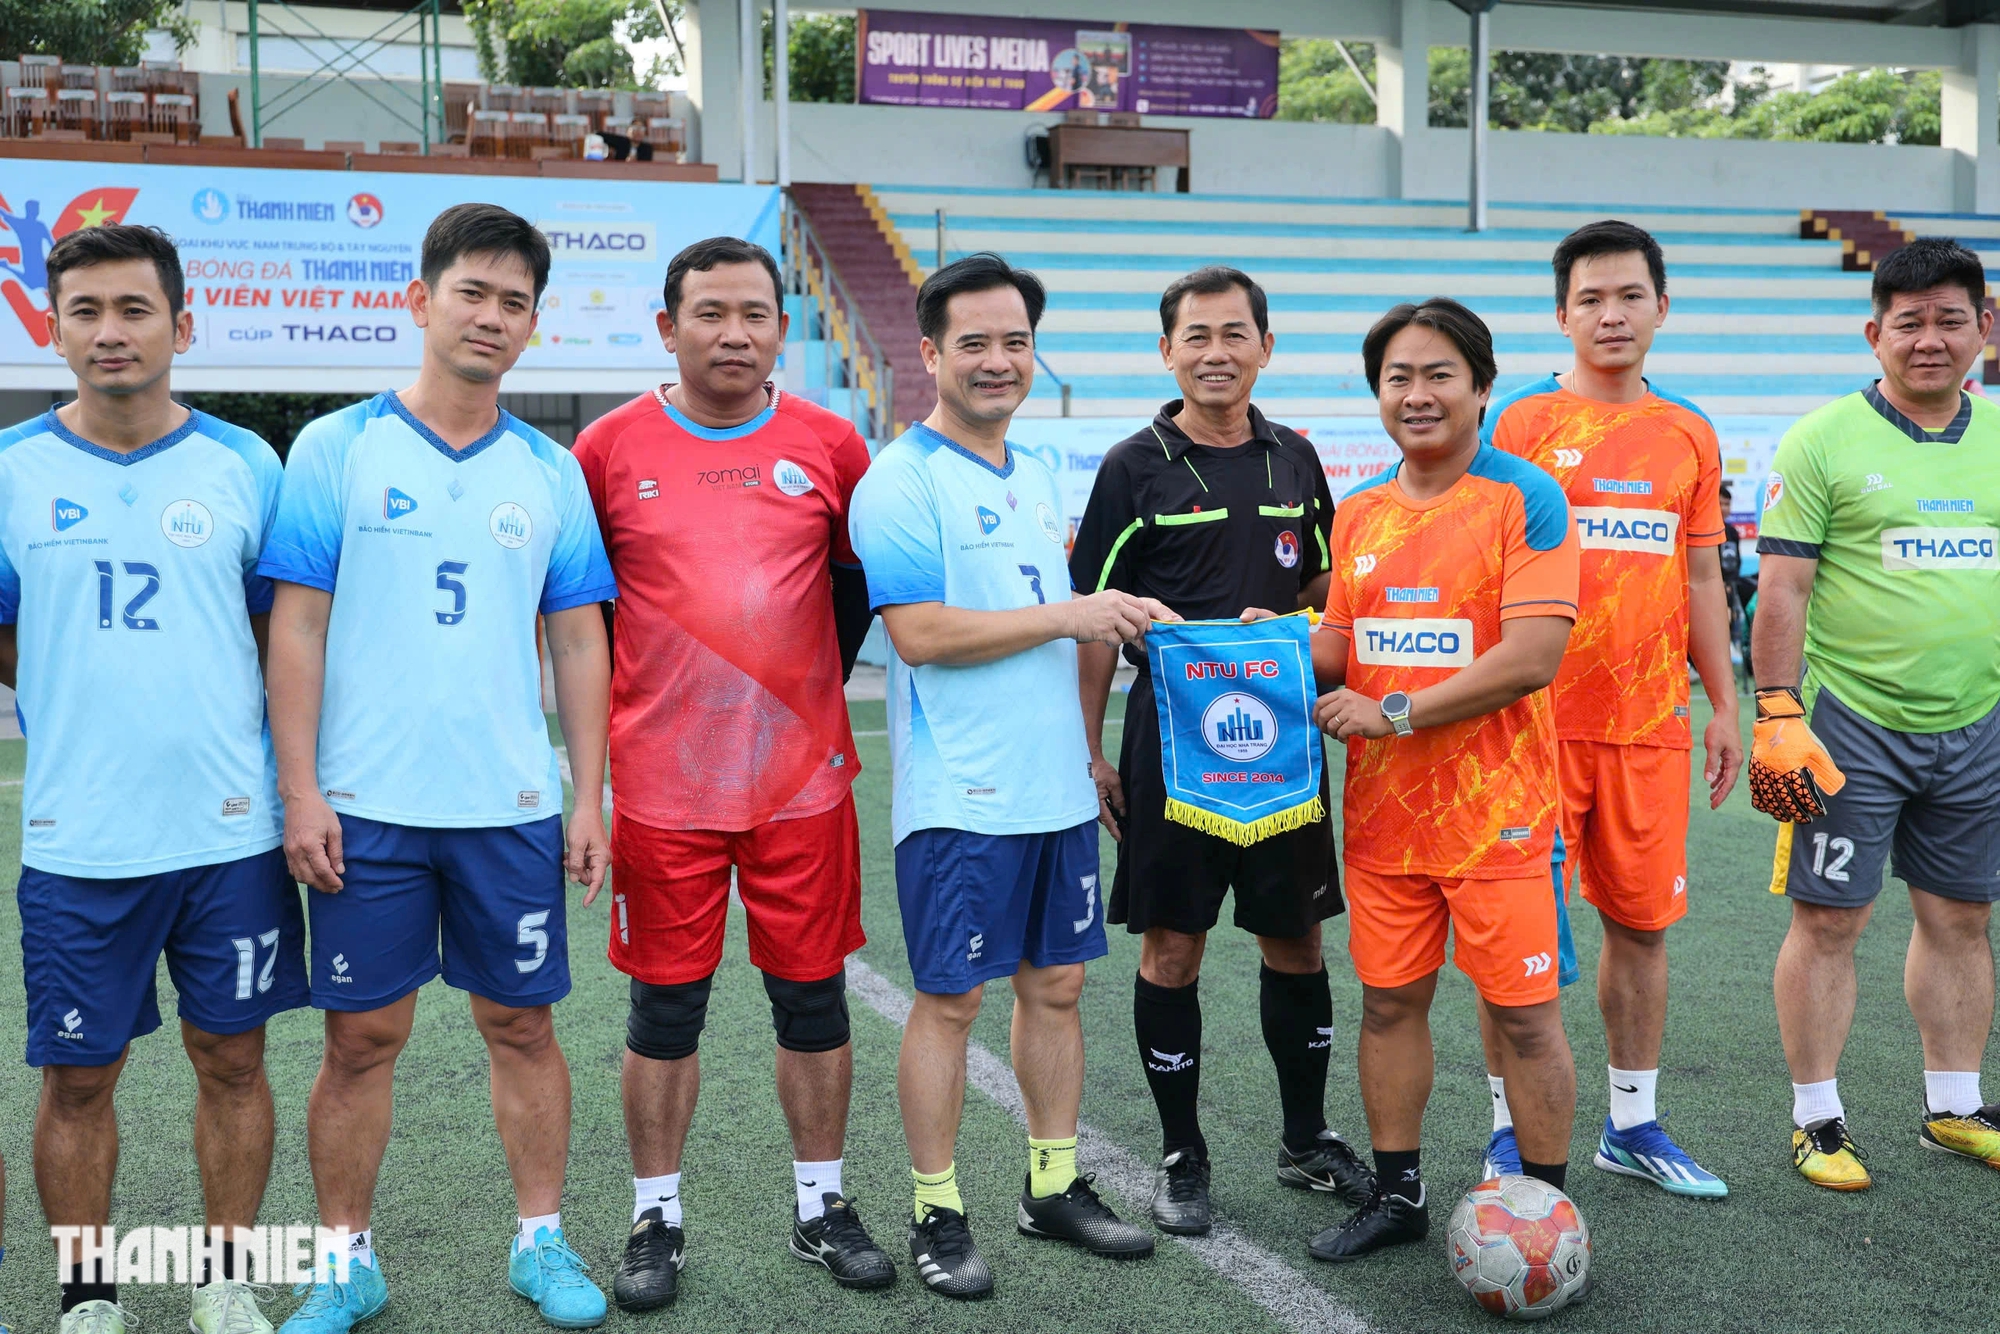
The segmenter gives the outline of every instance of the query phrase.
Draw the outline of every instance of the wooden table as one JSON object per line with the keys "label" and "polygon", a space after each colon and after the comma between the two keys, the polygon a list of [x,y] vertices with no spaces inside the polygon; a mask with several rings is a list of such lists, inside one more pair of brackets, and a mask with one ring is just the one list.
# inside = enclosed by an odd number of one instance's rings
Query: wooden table
{"label": "wooden table", "polygon": [[1049,176],[1051,188],[1067,188],[1070,170],[1079,167],[1178,167],[1177,192],[1189,192],[1189,130],[1168,128],[1093,126],[1059,123],[1049,128],[1050,156]]}

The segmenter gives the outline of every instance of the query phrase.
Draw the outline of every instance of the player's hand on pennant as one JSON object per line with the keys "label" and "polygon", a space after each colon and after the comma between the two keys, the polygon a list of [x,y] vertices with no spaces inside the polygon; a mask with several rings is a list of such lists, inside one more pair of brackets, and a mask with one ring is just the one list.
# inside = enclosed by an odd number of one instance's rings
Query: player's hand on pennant
{"label": "player's hand on pennant", "polygon": [[1322,731],[1338,740],[1356,738],[1381,739],[1395,735],[1393,724],[1382,714],[1380,701],[1343,687],[1320,697],[1315,707],[1315,721]]}
{"label": "player's hand on pennant", "polygon": [[583,905],[590,906],[601,891],[610,861],[609,843],[600,813],[580,808],[573,813],[568,829],[565,856],[565,869],[572,881],[587,888]]}
{"label": "player's hand on pennant", "polygon": [[1080,642],[1100,642],[1116,645],[1137,641],[1143,637],[1153,618],[1148,608],[1160,606],[1150,599],[1140,599],[1117,589],[1109,589],[1065,602],[1071,622],[1070,637]]}
{"label": "player's hand on pennant", "polygon": [[341,825],[337,814],[319,794],[314,793],[285,803],[284,849],[289,869],[294,878],[317,890],[333,893],[343,889],[344,862]]}
{"label": "player's hand on pennant", "polygon": [[1162,622],[1181,622],[1183,617],[1156,599],[1142,596],[1138,600],[1146,610],[1150,620]]}
{"label": "player's hand on pennant", "polygon": [[1846,778],[1807,723],[1799,691],[1784,687],[1757,690],[1757,711],[1749,769],[1752,806],[1782,822],[1805,824],[1826,813],[1825,797],[1839,793]]}
{"label": "player's hand on pennant", "polygon": [[1734,787],[1744,762],[1744,754],[1737,719],[1733,711],[1726,716],[1719,715],[1711,720],[1704,732],[1705,765],[1704,778],[1710,789],[1711,809],[1719,809]]}
{"label": "player's hand on pennant", "polygon": [[1245,623],[1251,623],[1263,620],[1277,618],[1277,613],[1258,607],[1247,607],[1241,612],[1240,619]]}
{"label": "player's hand on pennant", "polygon": [[1117,767],[1099,755],[1090,761],[1089,770],[1099,798],[1099,822],[1109,831],[1115,842],[1122,842],[1122,833],[1117,821],[1126,811],[1121,779]]}

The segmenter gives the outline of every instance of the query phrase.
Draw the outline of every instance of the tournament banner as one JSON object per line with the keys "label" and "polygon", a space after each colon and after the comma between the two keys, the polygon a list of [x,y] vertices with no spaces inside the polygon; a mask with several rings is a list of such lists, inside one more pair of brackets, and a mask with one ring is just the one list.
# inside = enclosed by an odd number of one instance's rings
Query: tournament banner
{"label": "tournament banner", "polygon": [[1272,118],[1277,108],[1279,35],[1276,31],[918,13],[864,9],[857,12],[858,99],[864,103],[1047,112],[1086,109],[1186,116]]}
{"label": "tournament banner", "polygon": [[1157,704],[1169,819],[1245,846],[1326,817],[1320,791],[1323,750],[1311,712],[1317,697],[1311,659],[1309,615],[1302,612],[1249,623],[1234,621],[1154,622],[1145,639]]}
{"label": "tournament banner", "polygon": [[194,345],[178,364],[195,368],[415,367],[421,342],[407,310],[406,288],[418,274],[423,234],[439,211],[462,201],[494,202],[534,221],[549,239],[553,264],[538,326],[521,369],[656,369],[663,359],[655,324],[666,263],[682,246],[719,232],[744,237],[775,251],[779,245],[779,195],[773,187],[628,180],[321,171],[9,159],[0,151],[0,385],[26,387],[68,383],[66,370],[49,347],[46,257],[53,243],[77,228],[120,222],[160,226],[178,242],[196,328]]}

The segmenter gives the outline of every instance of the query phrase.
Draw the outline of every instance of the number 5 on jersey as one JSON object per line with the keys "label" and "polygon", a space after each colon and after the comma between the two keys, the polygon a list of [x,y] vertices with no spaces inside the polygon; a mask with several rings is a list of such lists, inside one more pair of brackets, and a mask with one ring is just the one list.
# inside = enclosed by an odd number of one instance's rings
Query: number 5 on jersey
{"label": "number 5 on jersey", "polygon": [[467,562],[443,561],[437,567],[435,588],[452,595],[452,606],[449,611],[439,610],[434,613],[439,625],[452,626],[459,624],[465,617],[467,606],[467,589],[457,576],[462,576],[468,569]]}

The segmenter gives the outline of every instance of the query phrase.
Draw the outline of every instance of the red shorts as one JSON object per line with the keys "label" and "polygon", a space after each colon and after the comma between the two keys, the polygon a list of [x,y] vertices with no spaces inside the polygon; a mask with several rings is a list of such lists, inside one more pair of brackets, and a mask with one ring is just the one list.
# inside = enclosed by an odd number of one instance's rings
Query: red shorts
{"label": "red shorts", "polygon": [[857,811],[851,794],[831,810],[809,817],[769,822],[746,831],[661,830],[613,813],[609,960],[621,972],[653,985],[674,985],[706,979],[717,970],[722,957],[732,866],[737,869],[737,890],[748,918],[749,958],[759,970],[788,981],[816,981],[841,972],[846,956],[866,943],[860,919],[860,861]]}
{"label": "red shorts", "polygon": [[1562,828],[1569,866],[1575,867],[1583,898],[1614,922],[1635,931],[1662,930],[1685,915],[1691,751],[1663,747],[1563,740],[1558,746]]}
{"label": "red shorts", "polygon": [[1537,1004],[1557,998],[1559,945],[1555,896],[1552,874],[1497,880],[1443,879],[1421,874],[1383,874],[1347,865],[1346,872],[1350,954],[1358,977],[1365,985],[1385,989],[1408,985],[1443,968],[1448,928],[1454,939],[1453,959],[1487,1003],[1508,1007]]}

